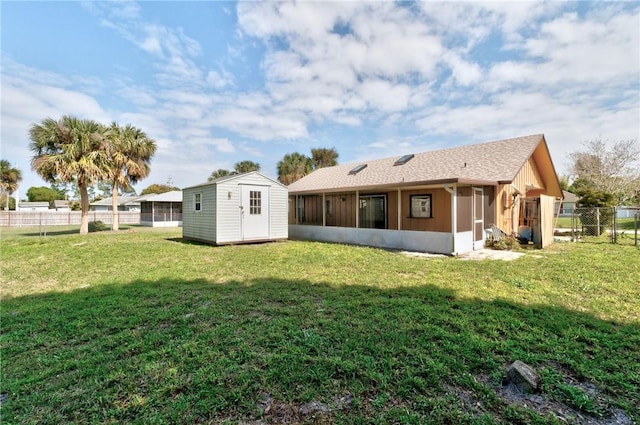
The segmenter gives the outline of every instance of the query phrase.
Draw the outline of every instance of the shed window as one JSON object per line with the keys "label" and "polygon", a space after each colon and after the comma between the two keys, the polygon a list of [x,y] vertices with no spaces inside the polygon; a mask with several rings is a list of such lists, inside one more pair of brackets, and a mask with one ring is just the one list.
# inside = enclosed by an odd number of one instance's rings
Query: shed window
{"label": "shed window", "polygon": [[249,195],[250,205],[250,215],[260,215],[261,213],[261,191],[250,191],[250,197]]}
{"label": "shed window", "polygon": [[201,202],[201,195],[200,193],[196,193],[195,195],[194,193],[194,211],[201,211],[202,207]]}
{"label": "shed window", "polygon": [[411,203],[411,218],[432,218],[431,195],[414,195],[410,197]]}

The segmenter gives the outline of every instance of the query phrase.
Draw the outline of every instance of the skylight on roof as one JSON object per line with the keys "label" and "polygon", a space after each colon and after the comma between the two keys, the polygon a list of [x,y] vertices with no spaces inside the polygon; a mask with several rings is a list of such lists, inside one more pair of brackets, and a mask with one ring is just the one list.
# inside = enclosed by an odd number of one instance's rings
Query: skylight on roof
{"label": "skylight on roof", "polygon": [[349,175],[355,175],[367,167],[367,164],[361,164],[349,171]]}
{"label": "skylight on roof", "polygon": [[412,159],[416,155],[412,154],[407,154],[398,159],[394,164],[394,166],[403,165]]}

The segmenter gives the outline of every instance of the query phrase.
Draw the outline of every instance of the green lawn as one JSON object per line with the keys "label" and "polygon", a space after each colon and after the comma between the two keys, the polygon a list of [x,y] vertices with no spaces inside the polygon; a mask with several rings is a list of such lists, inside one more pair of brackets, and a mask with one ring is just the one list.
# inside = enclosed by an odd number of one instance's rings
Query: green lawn
{"label": "green lawn", "polygon": [[[181,242],[181,229],[148,229],[135,227],[119,232],[98,232],[83,237],[62,229],[49,229],[48,237],[38,237],[38,230],[1,230],[1,424],[120,423],[165,424],[224,423],[264,424],[277,423],[410,423],[545,424],[605,420],[615,415],[640,422],[640,253],[636,247],[607,244],[564,243],[543,251],[529,251],[516,261],[466,261],[455,258],[415,258],[384,250],[320,243],[296,242],[218,247]],[[532,398],[515,396],[502,385],[507,365],[518,359],[534,366],[542,375],[542,393]]]}

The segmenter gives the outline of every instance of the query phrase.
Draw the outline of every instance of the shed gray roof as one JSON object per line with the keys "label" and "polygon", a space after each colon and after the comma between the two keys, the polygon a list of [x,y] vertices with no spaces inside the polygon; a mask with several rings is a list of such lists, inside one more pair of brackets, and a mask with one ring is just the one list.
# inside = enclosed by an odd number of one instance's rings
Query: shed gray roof
{"label": "shed gray roof", "polygon": [[[289,185],[289,192],[294,193],[364,189],[395,185],[400,186],[409,185],[449,183],[492,184],[511,182],[538,146],[545,139],[542,134],[526,136],[479,144],[463,146],[414,154],[413,158],[403,165],[394,166],[395,161],[403,155],[382,159],[322,168]],[[367,164],[366,168],[353,175],[348,173],[359,164]]]}
{"label": "shed gray roof", "polygon": [[251,171],[251,172],[235,174],[230,174],[211,181],[204,182],[196,185],[185,188],[186,189],[194,188],[199,187],[211,185],[217,185],[217,184],[236,179],[241,179],[249,175],[256,174],[263,178],[268,180],[283,187],[287,187],[278,181],[271,178],[257,171]]}
{"label": "shed gray roof", "polygon": [[150,194],[139,197],[137,199],[138,202],[182,202],[182,190],[178,191],[171,191],[159,194]]}

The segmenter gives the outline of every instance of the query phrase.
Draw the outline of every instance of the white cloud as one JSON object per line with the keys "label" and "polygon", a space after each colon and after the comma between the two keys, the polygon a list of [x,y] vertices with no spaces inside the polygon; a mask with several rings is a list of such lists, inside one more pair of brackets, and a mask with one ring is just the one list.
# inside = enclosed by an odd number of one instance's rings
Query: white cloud
{"label": "white cloud", "polygon": [[640,76],[639,7],[631,3],[511,2],[424,2],[420,3],[384,2],[239,2],[236,7],[237,27],[235,42],[222,46],[224,57],[210,57],[210,41],[197,40],[188,24],[170,26],[160,15],[154,16],[154,3],[117,2],[84,4],[103,25],[131,44],[149,65],[145,79],[124,68],[104,77],[46,72],[2,57],[2,132],[4,152],[19,152],[8,144],[25,138],[25,130],[32,121],[68,113],[108,121],[129,122],[145,131],[158,142],[159,151],[149,180],[165,181],[167,172],[192,184],[206,179],[213,169],[224,168],[248,155],[274,162],[281,149],[302,150],[313,143],[336,142],[343,161],[397,154],[397,149],[414,152],[456,144],[545,132],[555,157],[578,148],[580,142],[599,135],[612,140],[640,137]]}
{"label": "white cloud", "polygon": [[387,111],[388,112],[402,110],[406,109],[410,93],[410,89],[407,85],[399,84],[394,85],[384,80],[367,80],[358,88],[361,96],[373,110]]}

